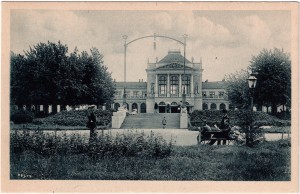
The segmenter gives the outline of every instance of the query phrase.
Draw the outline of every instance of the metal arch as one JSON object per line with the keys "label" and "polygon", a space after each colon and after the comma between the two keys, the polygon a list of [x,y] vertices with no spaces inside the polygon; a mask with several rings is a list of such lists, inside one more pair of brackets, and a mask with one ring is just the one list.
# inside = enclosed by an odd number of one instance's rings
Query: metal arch
{"label": "metal arch", "polygon": [[152,37],[155,38],[156,37],[165,38],[176,41],[177,42],[183,45],[185,45],[185,43],[174,38],[166,36],[156,35],[148,35],[150,36],[146,36],[135,39],[125,44],[125,46],[127,46],[132,43],[139,40]]}

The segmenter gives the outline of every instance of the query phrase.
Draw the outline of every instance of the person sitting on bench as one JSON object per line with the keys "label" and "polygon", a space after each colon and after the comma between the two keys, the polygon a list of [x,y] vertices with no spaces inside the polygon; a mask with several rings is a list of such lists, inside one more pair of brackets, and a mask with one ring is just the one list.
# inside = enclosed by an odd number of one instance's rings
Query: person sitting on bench
{"label": "person sitting on bench", "polygon": [[[216,134],[212,137],[218,138],[222,138],[227,139],[229,137],[230,129],[231,131],[229,120],[229,118],[227,114],[227,110],[225,108],[223,111],[224,115],[223,116],[220,124],[219,129],[221,129],[222,133],[218,134]],[[212,140],[211,140],[209,144],[212,145],[218,140],[214,139]],[[221,139],[220,141],[219,139],[217,144],[220,145],[221,143]],[[223,145],[227,144],[226,143],[226,140],[223,140]]]}
{"label": "person sitting on bench", "polygon": [[206,123],[206,120],[203,120],[203,126],[199,129],[199,133],[197,137],[197,140],[199,144],[200,142],[200,137],[201,135],[201,139],[206,138],[210,138],[211,135],[209,134],[205,134],[206,132],[211,131],[212,131],[211,127]]}

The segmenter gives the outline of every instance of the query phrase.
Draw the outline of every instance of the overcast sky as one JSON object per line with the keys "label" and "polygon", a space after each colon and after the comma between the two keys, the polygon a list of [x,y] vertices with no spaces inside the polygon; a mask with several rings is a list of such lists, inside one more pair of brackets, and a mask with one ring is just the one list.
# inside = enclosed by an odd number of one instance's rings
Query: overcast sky
{"label": "overcast sky", "polygon": [[[271,49],[275,47],[281,48],[290,53],[291,45],[291,16],[289,11],[58,11],[12,10],[11,15],[11,51],[21,54],[31,46],[41,42],[51,41],[56,42],[60,41],[68,46],[71,53],[76,46],[81,52],[96,46],[104,56],[104,63],[112,73],[112,77],[118,81],[124,81],[124,60],[124,41],[122,36],[126,34],[129,41],[144,36],[156,34],[172,37],[183,41],[182,34],[188,34],[186,55],[189,60],[193,57],[195,62],[203,61],[203,80],[215,81],[222,80],[226,74],[233,73],[241,69],[246,69],[252,56],[257,54],[264,48]],[[137,81],[141,79],[146,79],[146,73],[147,61],[154,62],[157,56],[159,60],[166,55],[169,49],[179,49],[183,52],[183,47],[179,43],[161,38],[156,38],[156,51],[153,46],[154,38],[148,38],[129,44],[127,55],[127,81]]]}

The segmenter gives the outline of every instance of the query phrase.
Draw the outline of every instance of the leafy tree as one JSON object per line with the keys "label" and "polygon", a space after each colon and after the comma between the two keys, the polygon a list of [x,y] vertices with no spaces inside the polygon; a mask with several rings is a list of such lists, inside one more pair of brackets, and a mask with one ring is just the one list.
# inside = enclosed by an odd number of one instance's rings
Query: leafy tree
{"label": "leafy tree", "polygon": [[70,55],[68,55],[68,45],[64,45],[59,42],[57,43],[48,42],[47,44],[43,43],[40,43],[34,46],[24,53],[26,55],[18,55],[11,52],[11,99],[14,103],[19,105],[28,104],[42,104],[46,105],[50,104],[55,105],[98,104],[102,104],[111,99],[113,96],[115,88],[111,76],[103,62],[103,55],[95,48],[91,49],[91,54],[84,51],[79,55],[76,47]]}
{"label": "leafy tree", "polygon": [[247,81],[247,79],[249,76],[248,72],[244,70],[241,70],[241,71],[227,75],[225,77],[225,81],[227,88],[227,93],[229,101],[233,104],[238,108],[240,109],[249,108],[250,106],[250,93]]}
{"label": "leafy tree", "polygon": [[257,85],[255,90],[255,94],[254,101],[259,105],[272,106],[272,113],[277,113],[277,105],[285,105],[290,106],[291,100],[291,66],[290,55],[282,50],[276,48],[273,50],[262,50],[258,56],[253,56],[249,67],[252,71],[257,73]]}

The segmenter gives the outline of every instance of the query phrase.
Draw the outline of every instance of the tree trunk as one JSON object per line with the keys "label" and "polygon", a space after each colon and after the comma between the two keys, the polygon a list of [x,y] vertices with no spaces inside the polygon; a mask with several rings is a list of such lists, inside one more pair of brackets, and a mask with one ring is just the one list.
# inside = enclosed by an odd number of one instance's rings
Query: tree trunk
{"label": "tree trunk", "polygon": [[57,113],[57,106],[58,105],[54,104],[52,106],[52,113],[55,114]]}

